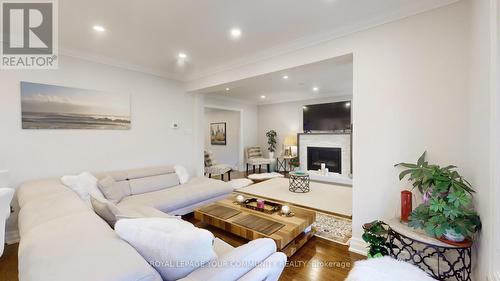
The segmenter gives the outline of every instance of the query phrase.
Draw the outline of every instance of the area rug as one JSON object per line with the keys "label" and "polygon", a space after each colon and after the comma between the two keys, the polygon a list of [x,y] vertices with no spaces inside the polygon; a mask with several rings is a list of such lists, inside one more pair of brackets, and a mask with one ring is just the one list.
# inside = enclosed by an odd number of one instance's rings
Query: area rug
{"label": "area rug", "polygon": [[315,235],[324,239],[328,240],[344,245],[348,245],[349,240],[352,235],[352,221],[353,220],[332,215],[316,212],[316,221],[313,225],[317,231]]}

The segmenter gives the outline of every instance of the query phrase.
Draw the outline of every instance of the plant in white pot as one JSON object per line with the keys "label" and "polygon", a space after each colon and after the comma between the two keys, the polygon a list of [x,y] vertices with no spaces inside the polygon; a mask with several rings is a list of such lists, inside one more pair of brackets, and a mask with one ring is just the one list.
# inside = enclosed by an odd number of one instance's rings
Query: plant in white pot
{"label": "plant in white pot", "polygon": [[472,194],[475,192],[469,182],[460,175],[456,170],[456,166],[450,165],[445,167],[441,167],[437,165],[429,164],[425,159],[425,151],[415,164],[411,163],[401,163],[394,165],[407,168],[400,173],[399,178],[401,180],[409,175],[409,180],[413,182],[413,187],[418,189],[423,195],[423,203],[418,206],[410,215],[409,226],[416,228],[422,228],[430,235],[439,238],[443,236],[447,240],[454,242],[461,242],[468,238],[481,229],[481,223],[479,215],[475,212],[472,203]]}
{"label": "plant in white pot", "polygon": [[268,149],[269,153],[269,157],[270,159],[274,158],[274,153],[276,149],[276,145],[277,143],[276,139],[277,135],[276,131],[272,130],[271,130],[266,133],[266,136],[268,140],[268,145],[269,145]]}

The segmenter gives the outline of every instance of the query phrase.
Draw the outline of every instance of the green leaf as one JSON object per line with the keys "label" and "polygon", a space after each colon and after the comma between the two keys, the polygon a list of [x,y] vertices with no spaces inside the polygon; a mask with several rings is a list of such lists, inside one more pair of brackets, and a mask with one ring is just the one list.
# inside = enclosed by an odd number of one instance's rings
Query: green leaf
{"label": "green leaf", "polygon": [[470,199],[468,195],[464,192],[460,190],[454,190],[454,191],[448,194],[447,198],[449,202],[453,204],[457,208],[461,206],[468,206],[470,202]]}
{"label": "green leaf", "polygon": [[435,236],[435,232],[436,226],[434,224],[428,223],[425,225],[425,229],[426,233],[430,235],[431,236]]}
{"label": "green leaf", "polygon": [[445,206],[446,206],[446,202],[442,199],[431,198],[430,204],[429,208],[430,210],[435,212],[439,212],[443,211]]}
{"label": "green leaf", "polygon": [[400,163],[393,165],[396,167],[401,166],[407,168],[418,168],[418,166],[414,164],[410,163]]}
{"label": "green leaf", "polygon": [[448,219],[453,220],[459,216],[460,215],[460,211],[457,209],[449,206],[445,206],[443,213]]}
{"label": "green leaf", "polygon": [[402,180],[404,177],[412,172],[412,169],[410,169],[402,171],[399,175],[399,180]]}
{"label": "green leaf", "polygon": [[422,166],[424,164],[426,152],[425,150],[424,152],[419,158],[417,162],[417,166]]}

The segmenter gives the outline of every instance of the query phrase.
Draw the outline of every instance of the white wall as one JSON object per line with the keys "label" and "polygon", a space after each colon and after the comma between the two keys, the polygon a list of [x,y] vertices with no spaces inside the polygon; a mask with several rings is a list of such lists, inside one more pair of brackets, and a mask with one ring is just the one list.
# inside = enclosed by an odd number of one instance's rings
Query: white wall
{"label": "white wall", "polygon": [[307,105],[324,103],[342,101],[351,100],[352,95],[348,94],[349,95],[315,99],[311,99],[300,101],[283,103],[262,105],[258,106],[258,136],[259,144],[266,152],[268,147],[267,141],[266,132],[270,130],[274,130],[278,133],[277,142],[278,140],[276,155],[280,154],[284,140],[287,136],[291,136],[303,132],[303,106]]}
{"label": "white wall", "polygon": [[499,102],[496,82],[497,76],[497,35],[499,21],[497,19],[497,0],[476,0],[468,2],[471,13],[471,29],[470,52],[471,62],[469,88],[470,93],[468,101],[469,108],[468,113],[468,130],[475,133],[468,135],[468,171],[477,191],[475,198],[475,204],[480,214],[483,225],[483,229],[475,245],[478,269],[476,273],[476,280],[500,280],[500,238],[499,234],[500,228],[500,216],[498,203],[500,199],[498,165],[498,135],[499,129],[498,114]]}
{"label": "white wall", "polygon": [[[353,185],[353,235],[352,250],[365,251],[361,242],[362,224],[377,219],[389,219],[397,214],[400,190],[409,187],[408,182],[400,182],[397,176],[399,171],[392,166],[399,161],[414,161],[426,149],[429,160],[441,164],[455,163],[467,177],[475,172],[464,169],[469,161],[467,137],[473,130],[469,130],[468,101],[469,91],[470,25],[468,20],[470,13],[468,1],[461,1],[445,7],[313,46],[270,58],[265,61],[219,73],[187,86],[192,89],[198,85],[211,86],[322,60],[350,53],[354,55],[353,121],[355,125],[353,135],[353,168],[355,175]],[[490,188],[473,179],[472,184],[478,189]]]}
{"label": "white wall", "polygon": [[[217,163],[230,165],[234,169],[238,170],[241,165],[240,154],[240,111],[235,111],[205,108],[205,148],[212,152]],[[226,145],[212,145],[210,138],[210,123],[220,123],[225,121],[226,125]]]}
{"label": "white wall", "polygon": [[[59,70],[49,70],[13,71],[0,70],[0,128],[1,133],[0,160],[0,169],[9,169],[12,186],[16,186],[23,182],[31,179],[77,173],[83,171],[98,171],[131,168],[160,164],[179,163],[185,165],[192,171],[195,167],[192,154],[193,140],[192,130],[193,126],[193,97],[184,93],[182,86],[177,83],[157,77],[66,57],[61,57]],[[20,81],[25,81],[89,89],[94,89],[108,92],[131,95],[131,106],[132,128],[124,131],[102,130],[21,130]],[[180,129],[175,130],[170,127],[173,121],[178,121],[181,125]]]}
{"label": "white wall", "polygon": [[[252,104],[248,104],[236,101],[231,100],[214,98],[214,97],[205,96],[199,98],[203,100],[204,107],[206,106],[223,109],[235,110],[240,111],[240,117],[242,120],[242,131],[243,147],[245,150],[246,147],[258,145],[258,138],[256,133],[258,130],[258,113],[257,106]],[[239,170],[243,171],[245,170],[244,163],[244,153],[240,157],[241,161]],[[203,94],[199,94],[199,96],[203,96]],[[203,136],[205,131],[203,131],[202,131]],[[204,128],[200,129],[204,130]]]}

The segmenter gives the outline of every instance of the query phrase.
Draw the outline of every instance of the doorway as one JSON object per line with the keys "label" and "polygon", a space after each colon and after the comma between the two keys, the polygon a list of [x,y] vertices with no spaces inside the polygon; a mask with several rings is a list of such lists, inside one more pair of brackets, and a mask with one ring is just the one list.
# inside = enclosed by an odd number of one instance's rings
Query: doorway
{"label": "doorway", "polygon": [[235,172],[242,169],[243,163],[242,120],[241,110],[221,107],[208,105],[204,105],[204,143],[203,141],[204,150],[211,152],[214,160],[219,164],[225,164],[231,166]]}

